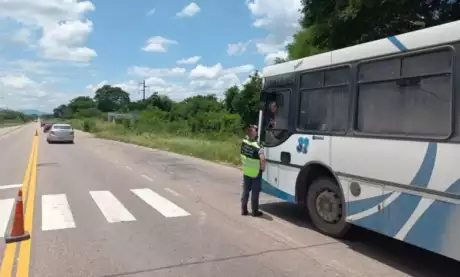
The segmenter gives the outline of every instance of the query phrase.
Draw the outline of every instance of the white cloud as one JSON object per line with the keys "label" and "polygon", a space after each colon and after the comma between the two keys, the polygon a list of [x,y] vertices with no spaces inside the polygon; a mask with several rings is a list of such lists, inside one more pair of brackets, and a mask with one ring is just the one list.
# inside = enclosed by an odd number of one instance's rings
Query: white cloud
{"label": "white cloud", "polygon": [[223,74],[233,73],[236,74],[249,73],[254,71],[255,69],[254,65],[248,64],[244,65],[243,65],[235,67],[230,68],[223,70]]}
{"label": "white cloud", "polygon": [[7,74],[9,75],[0,76],[0,82],[4,87],[9,88],[16,89],[35,88],[39,85],[38,83],[30,79],[30,78],[23,74],[19,75],[15,75]]}
{"label": "white cloud", "polygon": [[[187,71],[182,68],[153,68],[133,66],[128,69],[129,74],[145,78],[147,88],[146,98],[154,92],[170,97],[171,99],[179,101],[192,96],[200,94],[208,94],[212,93],[222,97],[226,89],[235,85],[240,86],[247,81],[248,77],[255,69],[254,65],[247,64],[228,68],[224,68],[220,62],[212,66],[198,65],[190,72],[188,83],[185,79],[172,81],[168,78],[183,76]],[[140,91],[140,79],[135,80],[131,79],[123,82],[108,83],[121,88],[130,93],[131,100],[138,100],[142,98]],[[88,90],[100,87],[104,82],[97,85],[87,85]]]}
{"label": "white cloud", "polygon": [[222,65],[219,62],[218,64],[208,67],[200,64],[198,65],[192,70],[191,71],[189,75],[190,78],[204,78],[211,79],[215,78],[220,74],[223,69]]}
{"label": "white cloud", "polygon": [[252,14],[256,18],[253,24],[255,27],[268,29],[278,34],[285,35],[298,28],[298,21],[300,17],[301,1],[297,0],[249,0],[247,3],[249,9]]}
{"label": "white cloud", "polygon": [[288,53],[285,51],[279,51],[271,53],[270,53],[265,56],[265,60],[264,60],[266,64],[273,64],[275,62],[276,58],[279,58],[284,59],[288,58]]}
{"label": "white cloud", "polygon": [[229,56],[234,56],[239,55],[245,52],[246,52],[248,46],[251,42],[252,41],[248,41],[246,42],[240,42],[233,44],[228,44],[227,52]]}
{"label": "white cloud", "polygon": [[155,36],[148,39],[145,47],[142,48],[143,51],[150,52],[167,52],[167,46],[170,45],[178,44],[178,42],[174,40],[172,40],[159,36]]}
{"label": "white cloud", "polygon": [[185,74],[186,73],[186,69],[177,67],[173,68],[154,68],[135,66],[131,66],[133,67],[128,68],[128,73],[132,75],[135,75],[143,77],[156,77],[175,76],[180,76]]}
{"label": "white cloud", "polygon": [[93,92],[98,91],[96,90],[108,84],[108,81],[105,80],[95,85],[91,84],[86,87],[88,89],[92,91]]}
{"label": "white cloud", "polygon": [[51,74],[51,72],[49,68],[51,65],[42,61],[29,60],[25,59],[17,59],[19,60],[11,61],[6,63],[7,67],[6,71],[12,72],[31,73],[39,75]]}
{"label": "white cloud", "polygon": [[199,56],[194,56],[186,59],[185,58],[177,61],[177,64],[195,64],[202,58]]}
{"label": "white cloud", "polygon": [[0,74],[0,89],[3,93],[4,98],[0,103],[0,107],[7,107],[13,109],[36,109],[47,112],[51,112],[53,108],[61,104],[66,103],[71,99],[82,94],[81,92],[75,93],[68,93],[58,92],[55,90],[45,82],[38,82],[35,80],[24,74]]}
{"label": "white cloud", "polygon": [[146,15],[149,16],[153,15],[156,11],[153,7],[152,9],[148,11]]}
{"label": "white cloud", "polygon": [[13,42],[24,45],[28,46],[31,45],[32,33],[29,29],[26,28],[22,28],[20,29],[14,33],[13,32],[12,38]]}
{"label": "white cloud", "polygon": [[247,0],[247,6],[251,13],[255,18],[253,26],[257,28],[263,28],[270,32],[268,36],[264,38],[256,40],[256,47],[257,51],[265,56],[265,61],[271,63],[274,59],[274,53],[278,53],[284,56],[285,46],[292,40],[292,36],[300,27],[298,22],[301,17],[301,1],[297,0]]}
{"label": "white cloud", "polygon": [[[15,21],[29,29],[42,31],[42,36],[39,41],[40,51],[46,58],[71,61],[81,61],[88,62],[97,55],[94,50],[84,46],[88,36],[92,31],[92,23],[84,18],[86,13],[95,10],[95,6],[90,1],[68,0],[22,0],[18,1],[0,1],[0,19],[11,19]],[[64,37],[69,39],[62,39]]]}
{"label": "white cloud", "polygon": [[[155,77],[151,77],[146,80],[146,85],[148,86],[146,90],[146,97],[149,97],[153,92],[157,92],[163,95],[168,95],[171,99],[176,100],[181,100],[188,96],[190,92],[186,87],[173,83],[169,83],[159,78]],[[142,99],[142,94],[140,90],[140,82],[135,80],[129,80],[127,81],[113,84],[112,86],[119,87],[129,93],[131,100],[136,101]]]}
{"label": "white cloud", "polygon": [[88,21],[81,21],[77,20],[75,21],[71,21],[56,23],[55,25],[51,25],[44,28],[44,36],[38,41],[43,50],[43,54],[45,58],[83,62],[88,62],[98,55],[94,50],[87,47],[79,47],[87,40],[88,34],[92,32],[92,22]]}
{"label": "white cloud", "polygon": [[200,8],[196,3],[192,2],[186,6],[179,12],[175,15],[178,17],[192,17],[197,14],[200,10]]}
{"label": "white cloud", "polygon": [[226,75],[231,74],[246,74],[254,71],[255,67],[252,65],[248,64],[240,66],[224,69],[220,62],[212,66],[205,66],[200,64],[193,69],[189,74],[189,78],[200,79],[198,78],[213,79]]}

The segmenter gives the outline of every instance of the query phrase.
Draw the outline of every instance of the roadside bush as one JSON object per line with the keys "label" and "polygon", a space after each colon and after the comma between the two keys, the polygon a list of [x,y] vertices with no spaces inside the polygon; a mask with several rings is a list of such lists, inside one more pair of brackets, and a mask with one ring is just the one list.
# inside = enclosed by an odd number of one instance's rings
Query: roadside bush
{"label": "roadside bush", "polygon": [[84,119],[83,126],[83,131],[88,132],[93,132],[97,131],[95,129],[95,122],[93,120],[87,119],[85,121]]}

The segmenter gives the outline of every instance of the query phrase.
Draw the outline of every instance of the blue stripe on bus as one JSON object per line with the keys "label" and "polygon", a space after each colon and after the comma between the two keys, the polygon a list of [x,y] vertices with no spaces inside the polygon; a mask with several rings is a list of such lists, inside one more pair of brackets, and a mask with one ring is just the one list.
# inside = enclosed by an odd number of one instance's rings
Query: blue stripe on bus
{"label": "blue stripe on bus", "polygon": [[371,197],[354,201],[348,202],[347,208],[347,215],[349,216],[365,211],[374,207],[380,204],[392,194],[393,193],[386,193],[388,194],[384,194]]}
{"label": "blue stripe on bus", "polygon": [[294,196],[282,191],[264,180],[262,180],[262,191],[265,193],[273,196],[290,202],[295,203],[296,201]]}
{"label": "blue stripe on bus", "polygon": [[391,36],[387,38],[390,42],[396,46],[399,50],[403,52],[408,51],[408,48],[399,40],[394,36]]}
{"label": "blue stripe on bus", "polygon": [[[375,213],[369,216],[353,222],[358,225],[378,231],[391,237],[394,237],[407,221],[415,210],[422,198],[421,196],[404,193],[402,193],[390,204],[386,208]],[[437,154],[437,143],[429,143],[423,160],[418,171],[409,186],[427,187],[433,172]],[[386,221],[385,218],[391,219],[385,224],[382,223],[382,220]],[[353,202],[348,203],[349,207],[356,204]],[[378,224],[378,226],[373,226],[371,225]],[[385,217],[384,214],[388,214]]]}
{"label": "blue stripe on bus", "polygon": [[[458,234],[454,234],[449,230],[454,230],[460,216],[460,205],[450,203],[442,201],[435,201],[416,222],[407,234],[404,240],[405,241],[426,249],[446,255],[453,255],[457,257],[460,255],[460,241],[452,238]],[[458,192],[460,189],[460,178],[448,188],[447,192]]]}
{"label": "blue stripe on bus", "polygon": [[[431,178],[434,169],[437,153],[437,143],[429,143],[426,150],[424,158],[419,168],[410,185],[420,187],[426,188]],[[348,216],[364,211],[378,205],[388,198],[391,193],[384,195],[348,202]],[[410,213],[412,213],[415,209],[419,202],[421,198],[415,199],[409,196],[405,197],[400,196],[390,205],[394,205],[398,206],[401,201],[407,201],[407,198],[411,198],[407,204],[405,204],[410,206],[412,210]],[[408,217],[411,215],[404,214],[401,220],[397,222],[404,221],[404,217]],[[401,213],[398,217],[403,215]],[[383,212],[382,210],[377,213]],[[404,199],[398,199],[402,197]]]}

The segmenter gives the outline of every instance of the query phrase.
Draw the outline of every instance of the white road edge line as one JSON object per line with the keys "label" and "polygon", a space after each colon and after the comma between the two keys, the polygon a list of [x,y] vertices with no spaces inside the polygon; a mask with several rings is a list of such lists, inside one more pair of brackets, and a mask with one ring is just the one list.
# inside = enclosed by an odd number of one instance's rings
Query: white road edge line
{"label": "white road edge line", "polygon": [[169,192],[174,195],[179,197],[180,195],[180,194],[173,190],[169,188],[164,188],[164,190]]}
{"label": "white road edge line", "polygon": [[3,237],[8,226],[8,222],[10,218],[13,208],[15,201],[14,197],[10,199],[6,199],[0,200],[0,238],[2,238]]}
{"label": "white road edge line", "polygon": [[18,188],[22,187],[22,184],[14,184],[10,185],[6,185],[0,186],[0,190],[9,189]]}
{"label": "white road edge line", "polygon": [[131,221],[136,221],[135,217],[131,214],[115,196],[109,191],[90,191],[89,193],[100,210],[108,222],[111,223]]}
{"label": "white road edge line", "polygon": [[141,177],[142,177],[152,182],[154,180],[152,178],[146,175],[142,174],[141,173]]}
{"label": "white road edge line", "polygon": [[42,195],[42,230],[44,231],[61,229],[74,228],[76,227],[74,219],[68,203],[67,198],[65,194],[57,194],[55,195]]}
{"label": "white road edge line", "polygon": [[125,168],[131,171],[133,170],[131,167],[127,166],[125,166]]}
{"label": "white road edge line", "polygon": [[131,189],[132,192],[144,201],[153,208],[166,217],[181,217],[191,215],[189,213],[165,198],[159,195],[150,189]]}

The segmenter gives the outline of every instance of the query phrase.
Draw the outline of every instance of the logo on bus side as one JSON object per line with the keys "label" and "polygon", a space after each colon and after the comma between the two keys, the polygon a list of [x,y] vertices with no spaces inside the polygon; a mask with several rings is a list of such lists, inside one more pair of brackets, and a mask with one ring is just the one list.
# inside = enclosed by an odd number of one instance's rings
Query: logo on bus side
{"label": "logo on bus side", "polygon": [[307,137],[300,137],[298,140],[298,144],[296,148],[296,149],[298,153],[302,153],[306,154],[308,152],[309,140]]}

